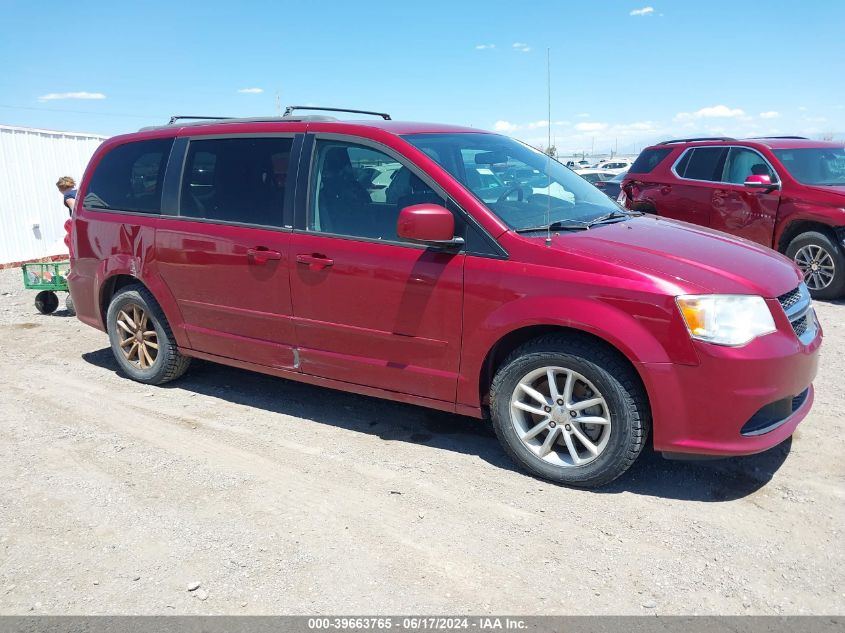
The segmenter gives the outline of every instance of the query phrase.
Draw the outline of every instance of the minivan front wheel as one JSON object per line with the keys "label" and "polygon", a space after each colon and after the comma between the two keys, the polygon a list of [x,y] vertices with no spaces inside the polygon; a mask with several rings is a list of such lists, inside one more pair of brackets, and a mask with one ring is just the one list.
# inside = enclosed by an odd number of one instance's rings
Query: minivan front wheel
{"label": "minivan front wheel", "polygon": [[122,289],[113,297],[107,312],[107,328],[113,353],[122,371],[134,380],[147,384],[158,385],[178,378],[187,370],[191,359],[182,355],[178,350],[170,327],[160,307],[150,292],[142,285],[133,285]]}
{"label": "minivan front wheel", "polygon": [[648,433],[648,410],[640,383],[629,366],[607,350],[577,337],[550,336],[538,339],[518,349],[505,361],[496,375],[491,390],[491,412],[495,430],[502,444],[513,459],[532,474],[563,484],[584,487],[596,487],[609,483],[627,470],[642,450]]}
{"label": "minivan front wheel", "polygon": [[791,241],[785,254],[800,268],[811,296],[816,299],[833,299],[841,297],[845,292],[845,257],[841,247],[837,244],[826,234],[814,231],[810,231],[799,235]]}

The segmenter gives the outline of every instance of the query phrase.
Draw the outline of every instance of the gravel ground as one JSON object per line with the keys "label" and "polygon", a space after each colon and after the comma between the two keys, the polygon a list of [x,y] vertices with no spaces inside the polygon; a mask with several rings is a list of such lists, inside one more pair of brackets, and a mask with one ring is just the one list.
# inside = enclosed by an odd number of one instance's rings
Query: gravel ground
{"label": "gravel ground", "polygon": [[845,305],[817,304],[826,333],[815,408],[791,441],[757,457],[701,463],[669,462],[647,451],[623,479],[596,493],[556,487],[514,471],[489,428],[476,420],[309,386],[197,361],[184,379],[163,388],[146,387],[118,376],[105,335],[62,313],[40,316],[33,307],[34,292],[22,289],[19,269],[0,272],[0,613],[89,614],[338,614],[457,613],[580,614],[845,614],[845,481],[842,377],[845,372]]}

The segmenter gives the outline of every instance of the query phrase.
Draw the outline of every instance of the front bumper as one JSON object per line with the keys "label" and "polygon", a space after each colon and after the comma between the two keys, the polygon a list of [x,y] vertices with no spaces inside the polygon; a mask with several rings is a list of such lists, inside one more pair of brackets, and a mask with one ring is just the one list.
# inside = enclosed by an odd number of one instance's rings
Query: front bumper
{"label": "front bumper", "polygon": [[804,345],[793,333],[780,330],[740,348],[732,348],[696,343],[700,364],[695,366],[666,363],[646,363],[639,366],[650,397],[653,420],[654,450],[671,453],[722,456],[754,454],[766,450],[786,440],[810,411],[814,397],[812,382],[817,372],[822,333],[820,328],[813,339]]}

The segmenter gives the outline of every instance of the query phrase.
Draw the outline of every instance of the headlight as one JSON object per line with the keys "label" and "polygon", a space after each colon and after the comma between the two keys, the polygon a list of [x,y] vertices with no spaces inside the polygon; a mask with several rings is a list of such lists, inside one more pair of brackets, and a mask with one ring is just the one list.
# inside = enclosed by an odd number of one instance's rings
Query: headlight
{"label": "headlight", "polygon": [[775,323],[770,310],[764,299],[760,296],[740,295],[684,295],[675,299],[692,338],[719,345],[736,346],[747,344],[757,337],[776,331]]}

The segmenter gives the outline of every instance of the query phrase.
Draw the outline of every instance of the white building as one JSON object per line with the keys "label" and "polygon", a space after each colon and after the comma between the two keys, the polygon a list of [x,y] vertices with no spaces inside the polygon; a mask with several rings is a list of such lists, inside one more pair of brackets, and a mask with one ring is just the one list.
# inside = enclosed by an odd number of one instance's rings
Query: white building
{"label": "white building", "polygon": [[98,135],[25,128],[0,125],[0,265],[15,262],[27,261],[66,253],[63,224],[70,217],[55,183],[62,176],[70,176],[79,182],[90,157],[105,138]]}

